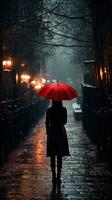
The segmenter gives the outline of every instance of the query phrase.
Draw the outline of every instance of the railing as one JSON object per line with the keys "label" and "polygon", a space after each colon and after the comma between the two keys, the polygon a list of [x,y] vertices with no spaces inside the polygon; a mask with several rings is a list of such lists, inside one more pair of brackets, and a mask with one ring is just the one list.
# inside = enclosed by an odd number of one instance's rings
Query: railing
{"label": "railing", "polygon": [[111,134],[112,126],[112,106],[109,106],[112,104],[108,104],[107,99],[105,99],[105,95],[102,90],[98,90],[100,89],[94,87],[94,88],[85,85],[83,86],[82,87],[83,94],[82,117],[83,125],[90,139],[96,144],[98,148],[98,152],[101,153],[101,152],[110,153],[112,149],[112,132]]}
{"label": "railing", "polygon": [[43,112],[44,112],[46,104],[48,103],[37,96],[34,98],[35,97],[28,99],[30,98],[24,98],[8,101],[0,102],[0,155],[1,165],[5,159],[6,160],[7,160],[8,154],[15,148],[16,148],[20,141],[23,140],[30,130],[38,120]]}

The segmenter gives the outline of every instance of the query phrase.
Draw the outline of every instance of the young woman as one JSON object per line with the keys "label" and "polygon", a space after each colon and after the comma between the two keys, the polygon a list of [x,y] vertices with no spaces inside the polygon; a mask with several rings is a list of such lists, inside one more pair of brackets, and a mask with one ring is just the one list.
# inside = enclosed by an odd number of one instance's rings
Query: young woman
{"label": "young woman", "polygon": [[[69,155],[69,151],[68,142],[66,131],[64,126],[67,122],[67,111],[65,107],[63,107],[62,102],[63,101],[52,101],[52,105],[51,107],[47,109],[46,118],[46,124],[47,142],[47,156],[51,157],[50,158],[51,167],[52,175],[52,182],[55,183],[61,183],[61,176],[62,162],[62,158],[63,156],[67,156]],[[57,159],[57,174],[56,171],[56,157]]]}

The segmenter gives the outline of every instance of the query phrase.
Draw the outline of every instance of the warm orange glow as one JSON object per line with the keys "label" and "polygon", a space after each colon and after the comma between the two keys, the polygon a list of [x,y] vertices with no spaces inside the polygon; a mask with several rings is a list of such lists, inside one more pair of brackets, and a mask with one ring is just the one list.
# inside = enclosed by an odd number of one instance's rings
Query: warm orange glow
{"label": "warm orange glow", "polygon": [[12,69],[12,61],[10,60],[3,60],[2,63],[4,71],[11,71]]}
{"label": "warm orange glow", "polygon": [[16,75],[16,83],[18,83],[19,79],[19,75],[17,73]]}
{"label": "warm orange glow", "polygon": [[106,66],[104,69],[104,72],[106,75],[107,71]]}
{"label": "warm orange glow", "polygon": [[5,66],[7,62],[8,61],[3,60],[2,64],[4,65],[2,66]]}
{"label": "warm orange glow", "polygon": [[25,73],[23,73],[23,75],[22,73],[20,77],[21,81],[22,82],[29,83],[31,76],[29,74]]}
{"label": "warm orange glow", "polygon": [[12,64],[11,60],[8,60],[7,63],[8,67],[9,66]]}
{"label": "warm orange glow", "polygon": [[31,85],[34,86],[36,85],[36,80],[32,80],[34,81],[31,81]]}
{"label": "warm orange glow", "polygon": [[45,78],[41,78],[42,83],[46,83],[46,79]]}
{"label": "warm orange glow", "polygon": [[43,86],[41,84],[37,84],[36,86],[35,84],[35,89],[37,90],[41,88]]}
{"label": "warm orange glow", "polygon": [[37,165],[43,167],[45,163],[45,154],[46,150],[45,137],[45,132],[44,134],[45,129],[43,128],[44,129],[40,128],[42,129],[38,130],[37,139],[36,149],[37,149],[36,153],[36,157]]}
{"label": "warm orange glow", "polygon": [[42,87],[43,87],[46,82],[46,79],[42,77],[35,77],[34,80],[31,81],[31,86],[35,88],[37,90],[38,90]]}
{"label": "warm orange glow", "polygon": [[21,63],[21,67],[25,67],[25,63]]}
{"label": "warm orange glow", "polygon": [[100,68],[100,77],[102,81],[103,79],[103,71],[101,67]]}

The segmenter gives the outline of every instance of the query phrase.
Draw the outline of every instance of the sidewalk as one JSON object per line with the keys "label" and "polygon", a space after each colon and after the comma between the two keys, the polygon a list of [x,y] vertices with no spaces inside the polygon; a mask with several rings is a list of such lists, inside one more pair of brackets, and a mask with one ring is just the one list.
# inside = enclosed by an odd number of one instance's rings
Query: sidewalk
{"label": "sidewalk", "polygon": [[51,175],[49,160],[46,156],[46,147],[45,122],[45,117],[41,119],[35,128],[26,140],[14,153],[10,155],[8,163],[0,170],[0,200],[48,200],[52,199],[53,200],[57,199],[64,200],[66,199],[71,200],[112,200],[112,167],[107,164],[103,162],[98,162],[96,155],[96,147],[92,144],[91,144],[84,131],[82,127],[81,121],[74,121],[73,114],[71,102],[66,102],[65,105],[67,107],[68,115],[68,122],[66,126],[70,149],[70,156],[63,159],[62,183],[60,188],[52,188]]}

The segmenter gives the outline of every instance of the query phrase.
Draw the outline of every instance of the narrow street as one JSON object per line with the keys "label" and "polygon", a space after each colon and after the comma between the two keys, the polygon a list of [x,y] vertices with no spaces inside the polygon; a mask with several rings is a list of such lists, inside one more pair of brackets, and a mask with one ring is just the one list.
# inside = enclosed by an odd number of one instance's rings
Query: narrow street
{"label": "narrow street", "polygon": [[96,154],[96,146],[92,144],[87,137],[82,127],[82,121],[75,121],[73,114],[72,106],[71,102],[64,102],[68,112],[68,122],[66,126],[70,150],[70,156],[63,159],[62,183],[60,188],[52,188],[50,165],[49,164],[49,160],[46,156],[46,145],[45,122],[45,116],[42,118],[26,139],[9,157],[8,161],[2,169],[0,169],[0,200],[48,200],[52,199],[53,200],[58,199],[62,200],[66,199],[73,200],[111,200],[112,198],[112,168],[107,163],[98,161]]}

